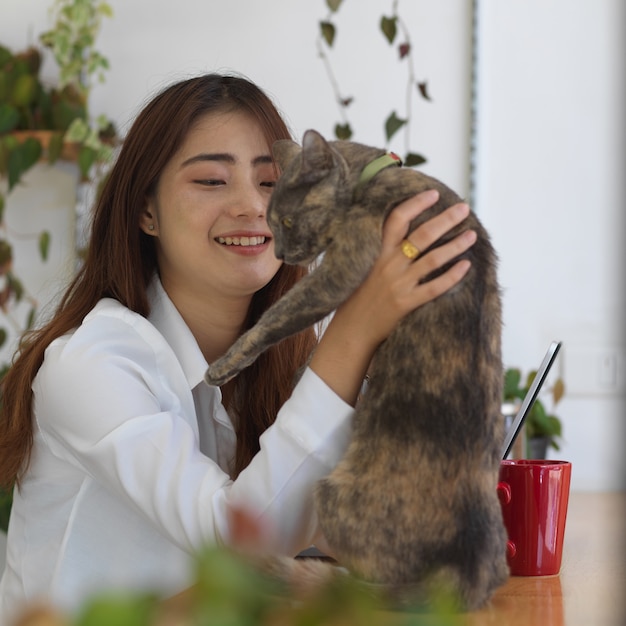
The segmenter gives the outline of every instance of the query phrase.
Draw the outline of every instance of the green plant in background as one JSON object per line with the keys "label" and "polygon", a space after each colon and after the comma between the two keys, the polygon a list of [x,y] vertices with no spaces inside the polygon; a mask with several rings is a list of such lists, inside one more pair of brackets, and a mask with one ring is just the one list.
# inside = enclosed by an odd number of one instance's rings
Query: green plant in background
{"label": "green plant in background", "polygon": [[[40,35],[41,46],[32,46],[16,53],[0,43],[0,311],[4,325],[0,323],[0,349],[13,337],[20,337],[35,324],[37,302],[14,271],[13,239],[37,237],[39,258],[44,262],[49,258],[50,234],[45,229],[37,234],[18,234],[9,229],[6,218],[9,210],[11,192],[22,182],[24,175],[44,157],[50,165],[61,159],[77,161],[82,181],[97,182],[102,176],[107,163],[111,160],[117,138],[115,126],[103,116],[93,120],[89,113],[89,97],[95,81],[103,81],[109,63],[94,47],[104,18],[113,16],[111,6],[103,0],[54,0],[51,10],[53,27]],[[50,86],[43,79],[40,72],[45,52],[52,54],[59,70],[59,81]],[[6,530],[12,498],[0,490],[0,529]],[[0,381],[10,365],[0,364]]]}
{"label": "green plant in background", "polygon": [[[71,143],[79,149],[77,159],[82,176],[86,177],[94,163],[108,161],[112,154],[112,143],[116,134],[113,124],[103,115],[94,120],[89,117],[89,97],[95,78],[102,82],[108,65],[107,59],[94,49],[95,40],[101,28],[102,17],[112,17],[112,9],[106,2],[94,0],[56,0],[52,8],[54,27],[40,35],[40,43],[52,53],[59,70],[58,84],[47,86],[39,75],[44,51],[38,47],[33,46],[16,54],[0,44],[0,166],[0,174],[7,177],[9,192],[18,183],[23,175],[47,152],[49,162],[53,163],[63,155],[64,144]],[[45,145],[35,131],[52,131]],[[22,132],[21,138],[16,137],[15,132]]]}
{"label": "green plant in background", "polygon": [[[537,397],[524,423],[527,440],[545,437],[548,441],[549,446],[556,450],[560,449],[559,443],[562,435],[562,422],[556,415],[547,411],[543,402]],[[519,402],[525,397],[536,375],[536,370],[530,371],[524,380],[520,368],[510,367],[505,372],[503,398],[504,402]],[[558,378],[548,390],[554,408],[559,403],[565,392],[565,387],[562,379]]]}
{"label": "green plant in background", "polygon": [[[35,47],[16,54],[0,45],[0,178],[5,178],[8,194],[19,183],[23,174],[40,160],[43,150],[40,140],[34,137],[21,138],[12,131],[20,129],[38,129],[60,116],[53,94],[43,88],[39,76],[42,55]],[[35,301],[27,294],[21,281],[13,272],[13,251],[5,219],[6,205],[6,196],[0,188],[0,271],[3,281],[0,297],[0,305],[5,318],[18,333],[32,324],[35,312]],[[30,309],[25,322],[17,321],[12,313],[12,304],[22,302],[26,297],[30,302]],[[46,230],[38,235],[39,243],[38,250],[42,260],[47,260],[50,235]],[[0,328],[0,346],[4,344],[9,336],[5,328]],[[54,159],[56,150],[50,152]]]}
{"label": "green plant in background", "polygon": [[69,124],[65,129],[64,141],[80,144],[78,163],[82,175],[86,177],[94,164],[110,161],[113,152],[112,141],[116,135],[114,124],[103,114],[92,120],[88,114],[88,100],[96,78],[100,82],[105,82],[105,70],[109,69],[108,59],[95,49],[96,38],[101,29],[103,17],[113,17],[111,5],[102,0],[56,0],[52,8],[56,19],[53,29],[43,33],[40,38],[42,44],[51,50],[59,68],[59,79],[58,88],[76,102],[83,110],[83,114],[73,116]]}
{"label": "green plant in background", "polygon": [[[36,304],[13,271],[13,251],[11,238],[6,221],[8,197],[30,169],[45,156],[50,164],[61,158],[77,160],[82,178],[87,179],[94,168],[111,160],[116,134],[113,124],[102,116],[95,120],[90,119],[88,102],[94,79],[102,81],[109,62],[93,48],[101,26],[101,19],[112,15],[112,10],[106,2],[94,0],[56,0],[52,8],[54,27],[39,36],[44,49],[33,46],[15,53],[0,44],[0,178],[6,181],[5,191],[0,187],[0,275],[4,278],[0,290],[0,309],[18,335],[33,325]],[[59,82],[49,87],[39,75],[45,49],[51,50],[59,69]],[[43,230],[38,236],[38,249],[41,260],[47,261],[51,235]],[[13,307],[26,299],[30,301],[30,308],[25,320],[16,320],[12,315]],[[3,327],[0,331],[0,347],[7,341],[8,333]]]}
{"label": "green plant in background", "polygon": [[[417,81],[411,55],[412,45],[409,31],[398,10],[398,0],[393,0],[391,15],[382,15],[380,19],[380,30],[390,46],[400,40],[397,46],[399,60],[406,63],[407,69],[406,100],[406,111],[401,117],[396,110],[391,111],[384,123],[385,135],[387,143],[403,127],[405,134],[405,154],[403,158],[404,165],[411,167],[423,164],[427,160],[424,156],[411,150],[410,145],[410,128],[412,117],[412,101],[415,93],[426,100],[430,100],[427,83],[423,81]],[[346,110],[353,103],[354,97],[342,95],[326,50],[332,47],[337,34],[337,27],[332,21],[332,17],[339,9],[343,0],[325,0],[330,12],[327,18],[319,23],[320,31],[317,43],[318,52],[323,61],[339,107],[341,122],[336,124],[334,131],[337,139],[351,140],[353,132]]]}

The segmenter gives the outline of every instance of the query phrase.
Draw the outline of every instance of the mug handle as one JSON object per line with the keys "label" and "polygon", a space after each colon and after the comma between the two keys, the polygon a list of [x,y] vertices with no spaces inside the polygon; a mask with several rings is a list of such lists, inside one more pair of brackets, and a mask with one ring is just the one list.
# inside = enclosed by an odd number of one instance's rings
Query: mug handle
{"label": "mug handle", "polygon": [[[499,482],[496,488],[498,497],[502,505],[507,505],[511,502],[512,496],[512,491],[510,485],[505,482]],[[515,543],[509,538],[506,545],[506,555],[509,560],[514,558],[517,551]]]}
{"label": "mug handle", "polygon": [[506,505],[510,503],[512,498],[512,494],[510,485],[505,482],[499,482],[496,489],[497,490],[497,494],[502,505]]}

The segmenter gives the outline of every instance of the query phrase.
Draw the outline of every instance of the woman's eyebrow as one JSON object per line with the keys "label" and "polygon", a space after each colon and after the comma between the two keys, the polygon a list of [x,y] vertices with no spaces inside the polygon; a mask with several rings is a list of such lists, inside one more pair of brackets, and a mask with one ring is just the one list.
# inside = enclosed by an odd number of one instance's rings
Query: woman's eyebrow
{"label": "woman's eyebrow", "polygon": [[236,161],[234,155],[227,153],[200,153],[189,158],[184,161],[180,166],[183,167],[197,162],[208,161],[214,161],[230,163],[235,163]]}
{"label": "woman's eyebrow", "polygon": [[[180,166],[183,167],[198,162],[209,161],[226,162],[224,163],[234,164],[237,160],[233,154],[227,153],[200,153],[185,160]],[[273,164],[273,159],[269,154],[267,155],[261,155],[256,157],[251,161],[254,166],[265,164]]]}

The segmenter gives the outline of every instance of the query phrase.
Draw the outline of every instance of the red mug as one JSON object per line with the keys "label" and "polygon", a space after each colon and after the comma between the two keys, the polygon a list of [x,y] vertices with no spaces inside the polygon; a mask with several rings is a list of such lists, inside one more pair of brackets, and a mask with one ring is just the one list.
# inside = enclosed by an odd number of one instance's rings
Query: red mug
{"label": "red mug", "polygon": [[555,575],[560,572],[571,477],[571,463],[567,461],[525,459],[501,460],[499,479],[497,490],[501,505],[504,523],[508,533],[507,558],[511,574],[517,576],[536,576]]}

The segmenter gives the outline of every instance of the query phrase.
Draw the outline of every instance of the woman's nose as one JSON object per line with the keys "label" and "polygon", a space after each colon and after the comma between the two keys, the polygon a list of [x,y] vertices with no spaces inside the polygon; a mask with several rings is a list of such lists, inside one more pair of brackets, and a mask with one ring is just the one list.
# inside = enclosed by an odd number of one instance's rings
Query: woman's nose
{"label": "woman's nose", "polygon": [[267,207],[268,197],[255,185],[250,185],[241,190],[233,205],[232,210],[238,216],[259,218],[257,217],[265,218]]}

